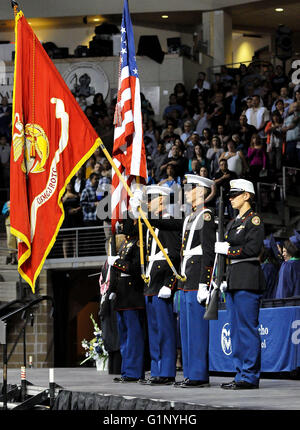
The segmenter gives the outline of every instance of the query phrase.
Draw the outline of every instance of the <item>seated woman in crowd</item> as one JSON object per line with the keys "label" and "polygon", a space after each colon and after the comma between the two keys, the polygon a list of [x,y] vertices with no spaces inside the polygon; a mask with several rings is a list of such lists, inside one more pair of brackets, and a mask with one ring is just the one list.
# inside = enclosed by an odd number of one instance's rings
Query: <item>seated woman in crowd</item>
{"label": "seated woman in crowd", "polygon": [[278,282],[275,294],[276,299],[291,297],[300,295],[300,234],[296,231],[294,231],[294,235],[284,242],[283,251],[284,262],[281,265],[278,278]]}

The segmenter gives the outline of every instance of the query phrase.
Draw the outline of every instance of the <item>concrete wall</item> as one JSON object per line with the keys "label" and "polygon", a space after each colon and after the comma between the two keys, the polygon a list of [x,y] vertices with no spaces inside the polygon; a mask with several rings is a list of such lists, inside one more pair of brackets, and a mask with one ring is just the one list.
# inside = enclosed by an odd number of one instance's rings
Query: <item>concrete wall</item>
{"label": "concrete wall", "polygon": [[271,52],[271,36],[265,35],[260,38],[246,37],[241,34],[233,34],[232,42],[233,54],[233,62],[244,62],[251,61],[255,51],[268,45]]}

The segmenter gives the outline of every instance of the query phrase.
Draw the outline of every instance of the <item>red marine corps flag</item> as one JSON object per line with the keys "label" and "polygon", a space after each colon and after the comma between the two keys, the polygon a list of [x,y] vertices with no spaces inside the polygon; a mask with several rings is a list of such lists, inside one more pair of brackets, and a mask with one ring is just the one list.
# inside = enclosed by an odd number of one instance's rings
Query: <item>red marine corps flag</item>
{"label": "red marine corps flag", "polygon": [[16,15],[15,20],[16,49],[15,55],[14,90],[12,142],[10,173],[11,231],[18,239],[18,269],[20,274],[30,285],[34,293],[36,280],[42,268],[43,264],[53,245],[64,218],[64,212],[61,200],[67,184],[76,172],[102,142],[82,111],[57,70],[40,43],[20,10]]}

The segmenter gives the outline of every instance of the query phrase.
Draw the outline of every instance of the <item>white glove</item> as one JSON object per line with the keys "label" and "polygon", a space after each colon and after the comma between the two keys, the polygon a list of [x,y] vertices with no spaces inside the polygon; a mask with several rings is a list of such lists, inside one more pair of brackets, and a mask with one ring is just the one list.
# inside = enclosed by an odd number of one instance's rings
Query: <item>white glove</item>
{"label": "white glove", "polygon": [[142,189],[136,189],[133,194],[134,198],[140,201],[141,202],[142,202],[144,197],[144,193]]}
{"label": "white glove", "polygon": [[111,267],[119,257],[120,256],[109,256],[108,255],[107,260],[108,263]]}
{"label": "white glove", "polygon": [[171,289],[165,286],[163,286],[160,290],[158,294],[158,297],[163,299],[167,299],[171,297]]}
{"label": "white glove", "polygon": [[197,294],[197,300],[200,304],[205,301],[206,301],[209,295],[209,293],[207,285],[203,283],[200,283],[199,286]]}
{"label": "white glove", "polygon": [[140,214],[137,208],[141,206],[141,201],[138,199],[134,197],[131,197],[129,200],[130,208],[131,206],[131,211],[133,215],[134,218],[137,219],[139,218]]}
{"label": "white glove", "polygon": [[140,189],[134,190],[133,197],[130,198],[129,201],[134,218],[139,218],[140,214],[138,210],[138,206],[139,208],[142,204],[144,194],[142,190]]}
{"label": "white glove", "polygon": [[223,254],[227,255],[229,247],[230,246],[228,242],[215,242],[215,253],[222,254]]}
{"label": "white glove", "polygon": [[226,281],[223,281],[220,286],[220,290],[222,294],[223,293],[227,290],[228,286]]}
{"label": "white glove", "polygon": [[110,292],[109,299],[110,300],[114,300],[116,297],[116,293],[112,292],[111,294]]}

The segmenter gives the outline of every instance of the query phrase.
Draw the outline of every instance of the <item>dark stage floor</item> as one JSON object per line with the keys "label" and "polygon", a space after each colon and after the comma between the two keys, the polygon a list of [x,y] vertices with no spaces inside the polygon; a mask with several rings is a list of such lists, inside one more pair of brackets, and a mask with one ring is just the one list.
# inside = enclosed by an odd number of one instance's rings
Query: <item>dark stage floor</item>
{"label": "dark stage floor", "polygon": [[[163,401],[175,402],[205,406],[221,409],[274,410],[300,410],[300,380],[274,379],[262,379],[258,390],[230,391],[220,389],[220,383],[232,380],[232,377],[212,376],[210,380],[211,387],[199,388],[176,388],[172,386],[147,386],[136,383],[124,384],[114,383],[113,378],[117,375],[108,375],[106,371],[98,371],[94,368],[55,368],[54,373],[54,381],[66,390],[74,392],[96,393],[109,395],[122,396],[129,398],[149,399]],[[49,369],[27,369],[26,379],[35,385],[47,387],[49,379]],[[20,384],[20,369],[8,369],[8,384]],[[179,380],[184,379],[180,371],[175,379]],[[2,369],[0,375],[0,382],[2,382]]]}

